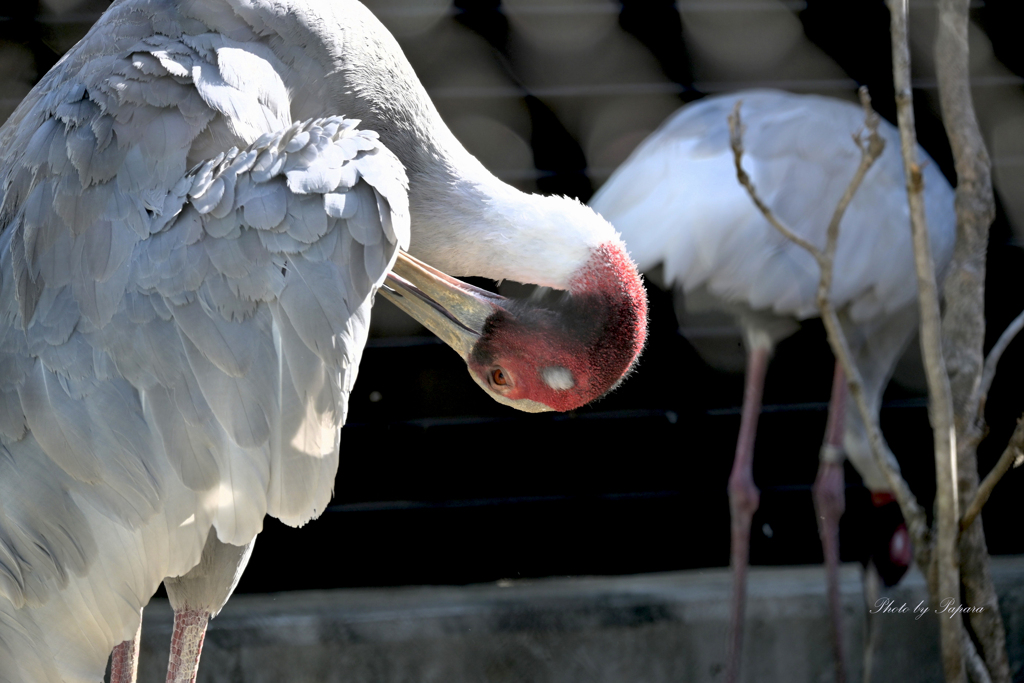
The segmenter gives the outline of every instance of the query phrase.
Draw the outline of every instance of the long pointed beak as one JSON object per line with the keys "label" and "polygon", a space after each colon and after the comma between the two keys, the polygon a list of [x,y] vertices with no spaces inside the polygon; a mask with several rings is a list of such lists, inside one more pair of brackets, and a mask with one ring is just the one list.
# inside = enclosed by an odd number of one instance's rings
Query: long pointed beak
{"label": "long pointed beak", "polygon": [[387,299],[425,326],[466,359],[482,333],[485,321],[504,302],[505,298],[456,279],[401,251],[396,262],[379,292]]}

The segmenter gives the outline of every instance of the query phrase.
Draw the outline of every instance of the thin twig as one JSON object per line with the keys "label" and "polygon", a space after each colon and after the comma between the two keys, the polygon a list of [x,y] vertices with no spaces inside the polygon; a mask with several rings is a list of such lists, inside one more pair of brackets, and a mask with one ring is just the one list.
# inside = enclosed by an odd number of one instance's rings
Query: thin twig
{"label": "thin twig", "polygon": [[807,251],[817,261],[820,271],[818,294],[819,311],[835,356],[842,366],[847,379],[847,386],[865,425],[871,450],[901,508],[913,541],[919,550],[918,557],[928,557],[929,540],[926,516],[900,473],[899,466],[894,457],[884,446],[877,415],[868,406],[859,369],[852,361],[853,357],[836,312],[829,298],[839,226],[845,210],[867,172],[884,148],[884,141],[877,133],[878,119],[872,110],[866,88],[861,88],[861,100],[865,110],[865,126],[869,134],[867,141],[855,137],[862,154],[861,162],[846,191],[837,206],[829,225],[826,250],[822,251],[780,222],[759,196],[749,176],[742,167],[743,146],[742,139],[744,131],[740,111],[742,101],[738,101],[729,119],[731,144],[738,180],[766,219],[786,238]]}
{"label": "thin twig", "polygon": [[[885,141],[878,133],[879,118],[872,108],[870,95],[867,88],[863,86],[858,89],[858,94],[865,116],[865,127],[868,132],[867,140],[860,134],[853,135],[853,140],[861,151],[861,158],[858,168],[837,205],[827,229],[827,241],[824,255],[828,262],[833,264],[838,242],[840,221],[871,166],[884,151]],[[830,280],[825,290],[827,296],[831,284]]]}
{"label": "thin twig", "polygon": [[1002,355],[1005,350],[1024,326],[1024,311],[1022,311],[1005,329],[985,359],[984,367],[980,381],[975,393],[975,401],[978,406],[979,418],[983,417],[984,407],[987,399],[987,395],[995,376],[997,365]]}
{"label": "thin twig", "polygon": [[1000,458],[996,464],[980,484],[974,497],[963,516],[960,525],[961,532],[969,528],[976,518],[987,501],[996,485],[1005,473],[1012,467],[1019,466],[1024,460],[1024,417],[1018,420],[1017,426]]}
{"label": "thin twig", "polygon": [[788,239],[809,252],[818,263],[819,267],[823,266],[824,255],[817,247],[795,233],[777,219],[772,211],[758,196],[749,176],[742,167],[742,158],[744,151],[742,140],[745,129],[740,118],[740,109],[742,105],[742,100],[737,100],[732,113],[728,118],[730,133],[730,141],[738,180],[744,187],[757,207],[768,221],[782,234]]}

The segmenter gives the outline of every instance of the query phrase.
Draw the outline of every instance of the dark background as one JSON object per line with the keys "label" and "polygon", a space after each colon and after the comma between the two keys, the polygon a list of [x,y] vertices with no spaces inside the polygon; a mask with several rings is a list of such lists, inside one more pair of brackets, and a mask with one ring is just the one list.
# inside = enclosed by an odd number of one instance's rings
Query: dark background
{"label": "dark background", "polygon": [[[238,592],[370,585],[477,582],[533,576],[632,573],[727,565],[729,522],[726,486],[738,429],[742,382],[742,348],[738,328],[686,330],[691,342],[678,331],[671,294],[649,286],[651,338],[636,373],[609,397],[589,407],[563,415],[518,414],[487,399],[471,381],[461,360],[417,325],[379,302],[341,441],[341,461],[332,505],[319,519],[296,531],[268,518]],[[711,93],[765,85],[853,99],[857,84],[868,85],[878,112],[894,121],[887,11],[881,0],[766,0],[612,1],[380,0],[369,5],[396,35],[454,133],[501,178],[525,190],[571,195],[586,201],[636,144],[678,106]],[[763,494],[753,527],[751,559],[754,564],[812,563],[822,560],[810,492],[825,422],[833,362],[820,322],[811,321],[778,348],[767,379],[753,475]],[[994,162],[1000,210],[991,234],[988,269],[988,345],[1024,305],[1018,232],[1024,227],[1024,64],[1010,0],[987,0],[973,4],[976,102]],[[9,3],[0,12],[0,117],[8,114],[32,84],[80,37],[108,3],[102,0]],[[922,377],[912,349],[886,394],[881,426],[913,490],[928,510],[935,491]],[[952,182],[952,159],[938,118],[930,54],[934,4],[911,2],[918,138]],[[1024,407],[1020,386],[1024,344],[1018,340],[1005,354],[987,405],[991,433],[978,453],[982,474],[996,461]],[[993,554],[1024,553],[1018,519],[1024,468],[1009,472],[986,506],[984,521]],[[847,465],[847,509],[840,536],[844,560],[861,559],[880,520],[854,470]]]}

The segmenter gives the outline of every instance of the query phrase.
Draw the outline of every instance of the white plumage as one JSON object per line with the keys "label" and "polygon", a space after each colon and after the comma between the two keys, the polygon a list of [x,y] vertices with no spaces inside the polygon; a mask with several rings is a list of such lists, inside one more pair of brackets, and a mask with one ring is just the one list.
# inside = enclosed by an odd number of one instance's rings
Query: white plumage
{"label": "white plumage", "polygon": [[[739,680],[750,525],[760,499],[752,474],[754,438],[768,359],[775,344],[796,331],[799,321],[819,315],[816,299],[820,273],[814,257],[771,227],[737,179],[729,137],[728,117],[738,100],[745,129],[743,165],[763,201],[790,230],[824,251],[831,216],[859,166],[861,151],[852,138],[864,129],[864,109],[849,102],[759,89],[708,98],[682,108],[646,139],[597,193],[590,204],[618,228],[642,271],[663,265],[664,282],[681,293],[687,310],[723,310],[735,316],[743,329],[749,359],[741,425],[729,487],[734,582],[727,682]],[[869,409],[878,412],[886,383],[917,325],[917,288],[908,207],[898,131],[884,120],[878,128],[886,147],[863,180],[841,220],[830,295],[861,377]],[[864,424],[853,400],[845,400],[845,381],[838,365],[814,498],[827,566],[838,680],[845,680],[838,586],[838,522],[844,508],[842,456],[850,458],[878,505],[891,498],[888,483],[873,457]],[[951,258],[955,235],[953,192],[933,161],[920,149],[932,257],[941,275]],[[883,574],[888,582],[897,580],[911,560],[906,529],[884,529]]]}
{"label": "white plumage", "polygon": [[[737,100],[742,100],[744,166],[762,199],[785,225],[823,250],[828,223],[859,162],[860,152],[851,137],[864,128],[864,110],[851,103],[824,97],[758,89],[707,98],[679,110],[639,146],[589,203],[618,229],[642,272],[663,264],[664,282],[683,291],[687,306],[725,310],[738,317],[749,342],[774,344],[796,331],[795,321],[816,317],[819,270],[812,256],[777,232],[761,214],[737,180],[730,146],[727,118]],[[875,411],[895,363],[916,328],[916,279],[898,131],[883,120],[878,131],[887,144],[846,210],[840,228],[831,295],[862,372]],[[956,232],[952,189],[928,154],[920,149],[925,187],[925,203],[933,255],[940,275],[950,260]],[[888,488],[874,463],[853,401],[847,403],[847,451],[870,489]]]}
{"label": "white plumage", "polygon": [[[533,410],[582,404],[612,387],[640,353],[646,327],[646,304],[638,278],[611,226],[576,201],[526,196],[498,182],[450,135],[391,35],[357,2],[325,0],[117,0],[83,40],[36,86],[0,131],[0,602],[0,682],[18,683],[98,681],[112,647],[135,636],[142,608],[164,578],[196,572],[168,586],[174,599],[216,612],[225,601],[267,513],[295,526],[318,516],[330,499],[338,461],[339,430],[367,334],[371,299],[404,248],[449,272],[533,282],[586,293],[584,285],[599,285],[593,311],[613,310],[614,344],[577,335],[574,361],[561,363],[556,337],[546,336],[551,364],[570,373],[561,386],[531,391],[532,357],[509,357],[501,320],[482,332],[452,318],[476,381],[498,399]],[[527,322],[508,331],[515,351],[530,340]],[[484,298],[478,324],[492,311],[502,311],[499,297]],[[597,348],[598,382],[584,359]],[[480,295],[438,275],[469,299]],[[473,350],[476,338],[487,341],[486,353]]]}
{"label": "white plumage", "polygon": [[[402,189],[387,198],[364,179],[383,172],[402,179],[401,165],[369,133],[356,130],[353,121],[337,118],[297,124],[260,140],[244,151],[221,154],[173,184],[156,211],[134,206],[128,212],[142,217],[137,230],[120,223],[108,204],[76,234],[48,205],[40,218],[18,211],[2,237],[5,332],[4,414],[24,414],[3,432],[9,468],[3,475],[4,559],[0,566],[5,598],[0,608],[28,633],[29,620],[52,651],[63,650],[81,624],[55,616],[75,598],[109,638],[119,642],[162,577],[183,574],[195,564],[211,524],[222,541],[244,547],[257,534],[266,513],[300,525],[323,510],[329,500],[337,465],[338,431],[367,331],[369,297],[409,238],[407,199]],[[23,654],[8,660],[21,664],[25,681],[87,678],[88,668],[73,651],[67,665],[26,667]],[[34,163],[32,143],[20,163],[34,172],[29,197],[57,180],[51,162]],[[102,182],[95,189],[130,206],[154,179],[122,193],[117,176]],[[47,142],[50,154],[69,137],[59,125]],[[93,575],[105,560],[107,583]],[[114,538],[122,548],[111,556]]]}

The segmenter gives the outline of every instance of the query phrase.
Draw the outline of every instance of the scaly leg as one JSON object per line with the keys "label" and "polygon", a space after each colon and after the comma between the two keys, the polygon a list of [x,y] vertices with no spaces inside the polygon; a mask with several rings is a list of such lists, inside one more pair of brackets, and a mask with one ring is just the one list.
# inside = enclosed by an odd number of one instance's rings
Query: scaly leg
{"label": "scaly leg", "polygon": [[746,581],[749,558],[750,529],[753,515],[759,505],[759,491],[753,482],[752,467],[754,443],[770,349],[762,347],[754,347],[748,355],[741,424],[733,467],[728,484],[731,518],[731,564],[733,575],[733,588],[730,621],[729,654],[726,683],[734,683],[738,680],[742,650],[746,595]]}
{"label": "scaly leg", "polygon": [[166,683],[194,683],[207,627],[210,616],[207,611],[184,609],[174,613],[174,627]]}
{"label": "scaly leg", "polygon": [[843,647],[842,611],[839,584],[839,521],[845,509],[845,501],[842,440],[846,393],[845,380],[842,367],[836,362],[825,441],[822,447],[819,469],[813,489],[813,496],[825,561],[832,641],[837,683],[846,683],[845,657]]}
{"label": "scaly leg", "polygon": [[135,683],[137,675],[139,649],[141,629],[141,618],[140,625],[133,639],[124,641],[114,648],[111,655],[110,678],[110,683]]}

